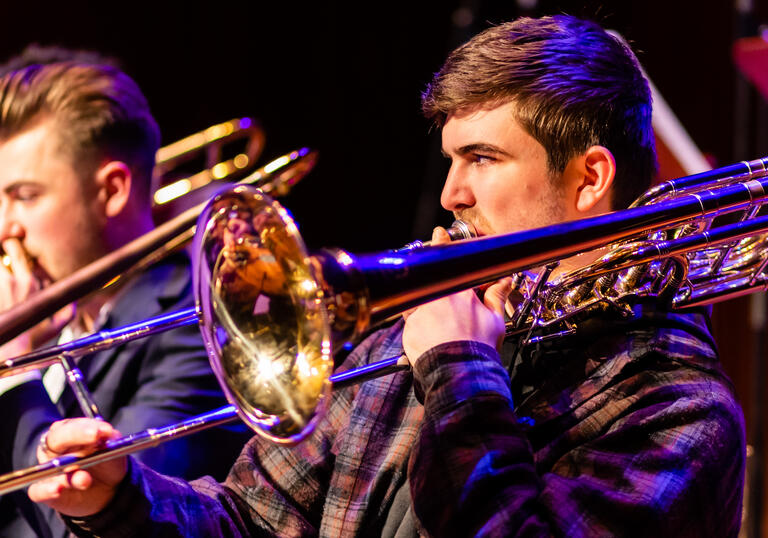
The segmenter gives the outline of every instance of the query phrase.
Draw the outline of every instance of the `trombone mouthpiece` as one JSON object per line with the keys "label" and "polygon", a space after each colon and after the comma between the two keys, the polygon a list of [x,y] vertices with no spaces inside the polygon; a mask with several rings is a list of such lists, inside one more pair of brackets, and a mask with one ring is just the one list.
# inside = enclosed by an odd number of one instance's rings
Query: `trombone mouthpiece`
{"label": "trombone mouthpiece", "polygon": [[[449,228],[446,229],[451,241],[473,238],[477,236],[475,227],[470,223],[457,219],[452,224]],[[424,247],[431,245],[432,241],[426,241],[416,240],[398,249],[395,249],[394,252],[402,252]]]}
{"label": "trombone mouthpiece", "polygon": [[451,226],[446,230],[452,242],[453,241],[463,239],[468,239],[476,237],[477,233],[475,227],[471,224],[462,220],[458,219],[453,222]]}

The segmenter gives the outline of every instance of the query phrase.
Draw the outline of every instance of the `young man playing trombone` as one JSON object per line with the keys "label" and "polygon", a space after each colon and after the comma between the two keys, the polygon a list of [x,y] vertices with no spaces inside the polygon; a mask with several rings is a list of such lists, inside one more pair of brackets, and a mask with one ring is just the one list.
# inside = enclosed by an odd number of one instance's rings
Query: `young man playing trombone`
{"label": "young man playing trombone", "polygon": [[[0,309],[4,310],[22,302],[51,283],[100,258],[153,228],[149,189],[160,133],[141,91],[129,77],[114,67],[73,58],[68,61],[35,62],[0,75],[0,243],[10,265],[0,267]],[[224,397],[213,376],[197,328],[191,327],[84,357],[77,363],[101,415],[128,433],[169,424],[225,404]],[[0,358],[19,356],[57,338],[72,339],[98,330],[120,327],[191,303],[191,277],[186,256],[176,255],[114,285],[97,291],[1,347]],[[42,375],[37,371],[0,380],[0,465],[3,473],[34,464],[37,447],[51,423],[66,417],[83,416],[71,390],[66,389],[62,370],[53,366]],[[210,473],[223,475],[249,434],[220,428],[203,438],[189,438],[146,452],[145,462],[160,471],[191,478]],[[22,492],[2,497],[0,513],[0,533],[4,536],[60,536],[67,531],[53,511],[31,504]],[[68,51],[48,51],[67,58]]]}
{"label": "young man playing trombone", "polygon": [[[552,535],[585,536],[735,536],[739,527],[744,466],[743,417],[718,362],[704,312],[669,313],[640,302],[628,319],[607,313],[592,314],[578,334],[527,346],[518,357],[504,341],[504,313],[511,289],[509,278],[489,286],[481,300],[474,291],[458,293],[414,309],[403,320],[370,336],[345,360],[344,369],[405,353],[414,370],[335,391],[327,413],[307,440],[293,448],[272,445],[256,437],[249,442],[223,485],[206,478],[190,484],[161,477],[132,460],[120,459],[31,485],[29,497],[58,509],[78,534],[106,536],[166,532],[173,535],[386,536]],[[480,235],[504,234],[624,208],[649,185],[655,164],[649,90],[631,51],[596,25],[566,16],[521,20],[486,30],[452,53],[423,96],[423,109],[442,126],[443,151],[452,162],[441,198],[444,207],[475,226]],[[85,420],[53,425],[39,454],[41,462],[74,449],[86,450],[119,434],[108,423]],[[588,264],[595,254],[564,261],[560,269]],[[434,240],[446,241],[444,231],[436,230]]]}

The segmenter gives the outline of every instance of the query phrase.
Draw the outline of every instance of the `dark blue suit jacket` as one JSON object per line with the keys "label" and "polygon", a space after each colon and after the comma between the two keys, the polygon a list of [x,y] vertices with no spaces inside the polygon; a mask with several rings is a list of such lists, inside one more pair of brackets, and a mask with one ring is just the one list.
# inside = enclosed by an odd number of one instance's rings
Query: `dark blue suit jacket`
{"label": "dark blue suit jacket", "polygon": [[[102,415],[125,435],[149,428],[168,425],[225,405],[226,401],[213,375],[197,326],[188,326],[129,343],[82,358],[78,364]],[[62,418],[82,415],[71,390],[67,386],[57,406],[50,401],[41,381],[23,383],[0,397],[0,473],[36,464],[36,447],[40,437],[51,423]],[[242,423],[236,423],[175,440],[136,454],[137,458],[160,472],[189,479],[209,474],[222,481],[251,433]],[[121,295],[112,309],[105,328],[110,329],[194,305],[188,259],[179,254],[155,266],[141,275]],[[0,536],[63,536],[66,531],[56,512],[29,502],[25,491],[8,494],[0,500],[0,530]]]}

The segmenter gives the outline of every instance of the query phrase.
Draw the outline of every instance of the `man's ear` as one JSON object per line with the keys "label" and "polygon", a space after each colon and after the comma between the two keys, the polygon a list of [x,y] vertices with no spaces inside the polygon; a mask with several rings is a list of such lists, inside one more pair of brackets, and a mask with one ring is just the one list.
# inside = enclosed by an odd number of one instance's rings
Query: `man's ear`
{"label": "man's ear", "polygon": [[105,216],[111,218],[117,216],[125,209],[129,202],[132,185],[132,174],[130,169],[124,162],[118,161],[109,161],[99,167],[96,173],[95,177],[98,190],[98,200],[103,204]]}
{"label": "man's ear", "polygon": [[611,193],[616,171],[616,164],[612,153],[605,146],[590,146],[582,155],[574,158],[576,169],[576,210],[583,213],[596,209],[603,213],[611,210]]}

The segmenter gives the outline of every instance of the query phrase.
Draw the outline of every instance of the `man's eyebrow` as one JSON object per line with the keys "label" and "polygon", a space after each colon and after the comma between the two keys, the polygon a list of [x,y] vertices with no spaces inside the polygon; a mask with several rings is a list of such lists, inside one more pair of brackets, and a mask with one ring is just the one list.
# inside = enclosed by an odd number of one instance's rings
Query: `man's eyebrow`
{"label": "man's eyebrow", "polygon": [[497,146],[484,143],[473,143],[458,148],[456,152],[460,155],[464,155],[472,153],[489,153],[511,157],[510,154]]}

